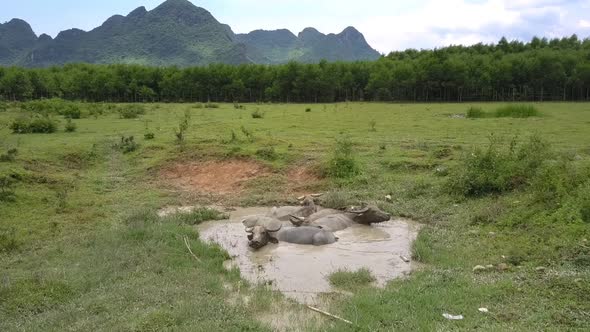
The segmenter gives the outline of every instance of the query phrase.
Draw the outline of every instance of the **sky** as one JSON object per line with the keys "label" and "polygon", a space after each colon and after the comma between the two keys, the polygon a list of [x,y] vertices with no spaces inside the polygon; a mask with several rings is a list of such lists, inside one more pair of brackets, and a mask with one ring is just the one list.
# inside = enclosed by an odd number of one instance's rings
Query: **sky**
{"label": "sky", "polygon": [[[220,22],[229,24],[236,33],[244,33],[257,29],[269,30],[287,28],[296,34],[306,27],[314,27],[324,33],[338,33],[348,26],[354,26],[364,34],[369,44],[382,53],[410,48],[422,49],[461,44],[469,45],[481,42],[487,43],[496,42],[503,36],[511,40],[515,39],[527,41],[534,36],[544,36],[549,38],[569,36],[575,33],[581,38],[590,37],[590,0],[421,0],[407,1],[383,0],[191,0],[194,4],[210,11]],[[140,6],[145,6],[149,11],[165,0],[0,0],[0,22],[6,22],[13,18],[25,19],[37,34],[46,33],[54,37],[60,31],[75,27],[85,30],[90,30],[102,24],[106,19],[115,14],[125,15]]]}

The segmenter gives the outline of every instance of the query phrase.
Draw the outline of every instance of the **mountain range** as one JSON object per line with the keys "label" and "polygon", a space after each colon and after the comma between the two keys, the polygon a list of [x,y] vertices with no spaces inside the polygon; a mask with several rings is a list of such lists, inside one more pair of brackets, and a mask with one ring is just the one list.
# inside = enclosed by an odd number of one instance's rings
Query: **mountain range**
{"label": "mountain range", "polygon": [[72,29],[60,32],[55,38],[45,34],[37,36],[26,21],[15,19],[0,25],[0,65],[5,66],[45,67],[70,63],[81,63],[110,64],[117,63],[159,66],[175,65],[184,67],[215,63],[238,64],[254,63],[263,64],[277,64],[292,61],[314,63],[322,60],[337,61],[375,60],[381,55],[369,45],[362,34],[351,26],[340,33],[326,35],[313,28],[306,28],[297,35],[285,29],[272,31],[258,30],[245,34],[235,34],[230,26],[221,23],[208,11],[194,5],[187,0],[168,0],[149,12],[145,7],[139,7],[126,16],[118,15],[112,16],[99,27],[87,32],[79,29]]}

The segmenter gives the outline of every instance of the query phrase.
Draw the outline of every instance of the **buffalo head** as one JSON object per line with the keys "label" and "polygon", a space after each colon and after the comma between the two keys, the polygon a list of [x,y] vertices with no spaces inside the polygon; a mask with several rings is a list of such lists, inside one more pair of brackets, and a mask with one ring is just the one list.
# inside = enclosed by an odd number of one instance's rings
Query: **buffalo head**
{"label": "buffalo head", "polygon": [[392,218],[390,215],[382,211],[376,206],[369,206],[364,208],[358,209],[351,209],[346,212],[354,214],[353,221],[359,224],[370,225],[375,223],[379,223],[388,221]]}
{"label": "buffalo head", "polygon": [[244,220],[243,223],[246,228],[246,231],[248,235],[249,246],[254,249],[259,249],[265,246],[269,243],[279,243],[274,234],[279,231],[282,227],[282,223],[276,219],[265,217],[251,217]]}

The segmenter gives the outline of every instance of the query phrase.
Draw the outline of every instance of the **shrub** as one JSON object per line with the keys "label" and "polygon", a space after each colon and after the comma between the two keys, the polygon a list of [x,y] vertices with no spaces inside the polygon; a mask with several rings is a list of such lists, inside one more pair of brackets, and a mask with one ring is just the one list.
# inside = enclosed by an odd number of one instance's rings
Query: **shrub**
{"label": "shrub", "polygon": [[258,110],[256,110],[251,114],[253,119],[260,119],[264,118],[265,114],[266,113],[264,113],[257,109]]}
{"label": "shrub", "polygon": [[272,161],[277,160],[278,156],[274,148],[275,147],[263,147],[265,148],[261,148],[256,151],[256,155],[261,158],[267,160]]}
{"label": "shrub", "polygon": [[522,118],[535,117],[541,115],[534,105],[509,105],[497,109],[495,113],[495,117],[501,118],[502,117]]}
{"label": "shrub", "polygon": [[17,134],[36,133],[42,133],[46,134],[53,133],[57,130],[57,124],[53,120],[48,117],[44,116],[36,116],[31,118],[29,117],[20,117],[14,120],[10,126],[10,128],[13,132]]}
{"label": "shrub", "polygon": [[121,118],[124,119],[133,119],[137,118],[141,115],[145,115],[145,107],[141,105],[128,105],[119,109],[119,113]]}
{"label": "shrub", "polygon": [[77,125],[70,119],[72,118],[68,118],[65,127],[65,131],[69,133],[75,132],[77,129]]}
{"label": "shrub", "polygon": [[139,144],[135,142],[134,137],[135,136],[130,136],[128,137],[122,136],[119,144],[116,144],[115,147],[122,151],[124,153],[130,153],[137,150],[139,148]]}
{"label": "shrub", "polygon": [[8,107],[8,104],[4,102],[1,102],[0,100],[0,112],[4,112],[7,111]]}
{"label": "shrub", "polygon": [[97,118],[105,113],[104,110],[103,106],[98,104],[91,104],[87,105],[87,110],[89,115],[95,118]]}
{"label": "shrub", "polygon": [[59,113],[65,117],[67,119],[80,119],[82,114],[80,108],[75,104],[65,104]]}
{"label": "shrub", "polygon": [[186,111],[183,118],[180,122],[177,131],[175,131],[176,140],[179,144],[184,142],[185,138],[185,133],[188,129],[190,123],[191,115],[189,111]]}
{"label": "shrub", "polygon": [[499,140],[492,138],[488,147],[484,150],[477,148],[469,154],[465,155],[458,166],[451,172],[449,186],[451,192],[466,196],[479,196],[510,191],[529,184],[539,170],[544,160],[548,159],[551,155],[548,144],[536,136],[532,136],[525,144],[519,145],[514,139],[508,148],[502,147]]}
{"label": "shrub", "polygon": [[153,132],[149,132],[144,134],[144,139],[147,140],[151,140],[155,139],[155,134]]}
{"label": "shrub", "polygon": [[241,110],[245,109],[245,106],[241,105],[237,103],[234,103],[234,109]]}
{"label": "shrub", "polygon": [[313,110],[310,108],[306,108],[305,112],[309,113],[310,112]]}
{"label": "shrub", "polygon": [[12,162],[16,160],[16,157],[18,153],[18,151],[16,148],[12,148],[12,149],[7,150],[7,152],[1,155],[0,156],[0,162]]}
{"label": "shrub", "polygon": [[484,112],[481,108],[477,107],[470,107],[467,112],[466,115],[467,118],[484,118],[488,116],[486,112]]}
{"label": "shrub", "polygon": [[361,173],[359,165],[353,155],[353,143],[348,137],[337,140],[333,156],[329,161],[326,172],[328,176],[341,179],[350,178]]}

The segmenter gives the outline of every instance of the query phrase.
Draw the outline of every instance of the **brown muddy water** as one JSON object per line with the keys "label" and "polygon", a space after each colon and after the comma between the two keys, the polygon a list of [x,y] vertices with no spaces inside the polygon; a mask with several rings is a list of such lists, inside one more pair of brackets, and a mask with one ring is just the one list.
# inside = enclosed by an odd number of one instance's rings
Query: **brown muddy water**
{"label": "brown muddy water", "polygon": [[333,292],[328,279],[331,273],[341,270],[355,271],[364,268],[368,268],[376,279],[376,286],[384,286],[388,281],[405,276],[412,270],[413,264],[404,260],[411,257],[411,246],[418,233],[419,225],[408,220],[395,220],[372,226],[357,225],[334,234],[340,239],[337,243],[321,247],[298,245],[286,243],[270,244],[256,252],[248,247],[248,240],[241,220],[246,216],[266,213],[269,208],[244,208],[231,212],[229,220],[210,222],[197,226],[202,240],[218,244],[226,250],[233,259],[228,265],[238,267],[243,278],[253,283],[267,284],[291,298],[306,304],[315,304],[319,294]]}

